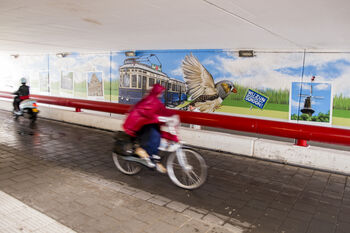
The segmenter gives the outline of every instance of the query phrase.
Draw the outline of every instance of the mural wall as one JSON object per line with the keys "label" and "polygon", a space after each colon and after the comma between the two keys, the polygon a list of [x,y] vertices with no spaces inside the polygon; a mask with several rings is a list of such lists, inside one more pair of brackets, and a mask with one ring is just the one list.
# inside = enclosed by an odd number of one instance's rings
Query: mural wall
{"label": "mural wall", "polygon": [[124,52],[116,52],[96,54],[77,54],[79,53],[21,56],[0,56],[0,90],[9,91],[14,91],[18,88],[20,77],[26,77],[31,88],[31,93],[37,94],[117,102],[129,104],[135,104],[156,82],[167,88],[162,100],[168,107],[191,111],[214,112],[220,114],[240,115],[270,119],[276,119],[322,125],[333,125],[350,128],[350,53],[307,53],[259,52],[253,57],[239,57],[235,51],[215,50],[168,50],[166,51],[136,51],[136,56],[126,57]]}

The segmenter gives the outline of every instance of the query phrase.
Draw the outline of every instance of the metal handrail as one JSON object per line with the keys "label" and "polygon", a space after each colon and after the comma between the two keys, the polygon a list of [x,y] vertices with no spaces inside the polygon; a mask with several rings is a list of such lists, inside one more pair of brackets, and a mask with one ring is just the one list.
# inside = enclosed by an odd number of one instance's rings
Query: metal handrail
{"label": "metal handrail", "polygon": [[[233,116],[215,114],[174,110],[174,112],[180,116],[181,122],[186,123],[233,130],[242,131],[253,133],[277,136],[297,139],[297,145],[302,146],[307,146],[307,140],[336,144],[350,145],[350,130],[323,126],[318,126],[296,123],[267,120],[253,118]],[[79,99],[37,95],[31,95],[31,98],[35,98],[40,103],[70,107],[75,108],[78,112],[82,109],[92,110],[120,114],[125,114],[128,112],[132,105],[121,104],[108,102],[85,100]],[[7,98],[13,98],[10,92],[6,92],[0,91],[0,97]]]}

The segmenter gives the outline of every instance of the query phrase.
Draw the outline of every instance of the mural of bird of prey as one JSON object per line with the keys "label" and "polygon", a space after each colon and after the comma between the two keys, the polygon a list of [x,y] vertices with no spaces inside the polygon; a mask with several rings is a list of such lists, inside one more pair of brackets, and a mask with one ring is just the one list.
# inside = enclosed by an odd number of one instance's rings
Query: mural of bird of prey
{"label": "mural of bird of prey", "polygon": [[182,63],[182,67],[184,76],[190,97],[193,101],[188,105],[190,105],[200,110],[200,112],[213,112],[220,107],[222,102],[231,92],[236,93],[237,91],[235,87],[231,81],[224,80],[219,82],[215,84],[212,76],[206,69],[198,60],[196,57],[191,54],[185,57]]}

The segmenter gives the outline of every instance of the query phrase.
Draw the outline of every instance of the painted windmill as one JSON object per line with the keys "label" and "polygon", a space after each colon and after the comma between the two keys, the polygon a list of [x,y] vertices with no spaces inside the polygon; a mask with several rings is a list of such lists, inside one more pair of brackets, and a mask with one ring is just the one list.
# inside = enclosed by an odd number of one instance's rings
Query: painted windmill
{"label": "painted windmill", "polygon": [[308,116],[312,116],[312,115],[315,111],[316,110],[312,109],[312,98],[315,99],[322,99],[325,97],[319,96],[313,96],[312,93],[313,87],[312,83],[315,79],[315,77],[314,75],[311,79],[310,88],[310,95],[300,94],[301,97],[305,97],[304,103],[304,107],[300,110],[301,112],[310,115]]}

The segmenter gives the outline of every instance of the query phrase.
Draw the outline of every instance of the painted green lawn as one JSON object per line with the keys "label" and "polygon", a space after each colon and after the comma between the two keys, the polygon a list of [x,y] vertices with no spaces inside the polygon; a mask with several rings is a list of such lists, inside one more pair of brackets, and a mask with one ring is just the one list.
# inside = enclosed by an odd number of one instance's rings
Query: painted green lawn
{"label": "painted green lawn", "polygon": [[251,109],[247,107],[227,106],[222,106],[215,112],[222,112],[239,114],[255,116],[265,117],[283,119],[288,119],[288,112],[279,111],[271,110],[266,110],[268,109],[261,110],[258,108],[253,108]]}
{"label": "painted green lawn", "polygon": [[349,118],[350,118],[350,110],[349,110],[333,109],[333,114],[332,112],[333,117]]}
{"label": "painted green lawn", "polygon": [[[224,101],[222,106],[217,110],[215,111],[219,112],[223,112],[239,114],[257,116],[276,118],[283,119],[288,119],[289,107],[288,105],[282,104],[271,104],[267,103],[264,109],[262,110],[254,106],[250,109],[251,106],[252,105],[244,101]],[[186,101],[182,104],[176,107],[180,108],[188,104],[190,102]]]}
{"label": "painted green lawn", "polygon": [[[267,102],[265,108],[264,106],[264,110],[272,110],[276,111],[289,112],[289,105],[285,104],[276,104]],[[222,104],[224,106],[232,106],[237,107],[250,108],[251,104],[245,101],[228,101],[224,100]],[[258,108],[253,105],[254,110],[255,109],[260,109]]]}
{"label": "painted green lawn", "polygon": [[332,125],[343,126],[350,127],[350,110],[347,110],[333,109],[332,116],[333,114],[332,121]]}

